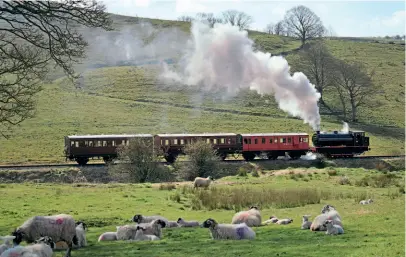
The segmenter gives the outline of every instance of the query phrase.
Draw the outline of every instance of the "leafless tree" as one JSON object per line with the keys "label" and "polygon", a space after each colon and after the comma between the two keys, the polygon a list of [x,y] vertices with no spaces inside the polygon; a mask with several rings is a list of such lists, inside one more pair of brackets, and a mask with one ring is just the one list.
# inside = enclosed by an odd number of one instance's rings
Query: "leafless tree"
{"label": "leafless tree", "polygon": [[207,24],[212,28],[217,23],[221,23],[223,22],[221,18],[219,18],[215,17],[213,13],[197,13],[196,17],[198,20]]}
{"label": "leafless tree", "polygon": [[195,19],[194,18],[190,16],[184,16],[186,15],[178,17],[178,20],[181,21],[187,22],[191,22]]}
{"label": "leafless tree", "polygon": [[265,31],[266,33],[270,34],[274,34],[274,30],[275,26],[273,23],[270,23],[266,26]]}
{"label": "leafless tree", "polygon": [[251,24],[252,24],[253,20],[251,16],[243,12],[242,12],[235,10],[228,10],[222,13],[223,17],[223,22],[226,23],[227,23],[233,26],[237,26],[241,29],[240,30],[248,29]]}
{"label": "leafless tree", "polygon": [[325,29],[324,34],[325,37],[330,37],[328,38],[336,37],[337,35],[335,31],[332,27],[333,26],[329,26],[328,29]]}
{"label": "leafless tree", "polygon": [[275,24],[274,29],[274,34],[277,35],[283,35],[284,33],[285,28],[284,23],[283,21],[279,21],[279,22]]}
{"label": "leafless tree", "polygon": [[340,98],[343,108],[344,114],[346,117],[346,108],[348,104],[351,109],[351,121],[357,121],[357,116],[358,108],[363,105],[368,104],[368,98],[376,92],[376,88],[372,82],[372,78],[374,74],[374,70],[368,74],[364,65],[358,62],[347,63],[347,62],[338,59],[335,63],[334,83]]}
{"label": "leafless tree", "polygon": [[301,40],[303,46],[306,42],[308,40],[313,38],[320,37],[324,34],[325,29],[319,17],[312,11],[308,8],[302,5],[301,5],[291,8],[293,9],[288,10],[286,14],[284,19],[286,28],[290,33]]}
{"label": "leafless tree", "polygon": [[325,102],[323,98],[323,94],[325,89],[331,85],[333,81],[333,72],[335,67],[333,64],[335,59],[322,41],[318,41],[312,44],[307,44],[299,54],[299,58],[297,63],[295,65],[295,69],[304,73],[309,78],[310,82],[314,84],[319,93],[321,94],[320,103],[329,108]]}
{"label": "leafless tree", "polygon": [[33,116],[35,111],[35,96],[41,89],[40,82],[49,71],[52,65],[62,68],[68,77],[72,80],[76,78],[72,65],[85,55],[87,43],[74,27],[84,26],[89,27],[99,27],[110,30],[111,21],[105,11],[105,6],[95,1],[79,0],[60,0],[58,1],[0,1],[0,134],[6,137],[12,127]]}

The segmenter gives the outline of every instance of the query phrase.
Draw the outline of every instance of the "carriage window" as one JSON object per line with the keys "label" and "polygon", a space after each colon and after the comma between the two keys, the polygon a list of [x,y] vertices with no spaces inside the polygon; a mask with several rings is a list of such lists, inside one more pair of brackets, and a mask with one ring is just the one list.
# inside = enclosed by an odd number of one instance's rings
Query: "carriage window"
{"label": "carriage window", "polygon": [[271,137],[269,143],[272,144],[273,143],[273,139]]}
{"label": "carriage window", "polygon": [[289,136],[288,141],[288,143],[291,143],[291,138]]}
{"label": "carriage window", "polygon": [[112,142],[112,146],[116,146],[116,141],[114,139]]}
{"label": "carriage window", "polygon": [[94,143],[93,141],[89,141],[89,147],[93,147]]}
{"label": "carriage window", "polygon": [[220,141],[221,144],[224,144],[225,143],[225,139],[223,138],[221,138]]}
{"label": "carriage window", "polygon": [[246,139],[244,139],[244,144],[248,144],[248,140]]}
{"label": "carriage window", "polygon": [[280,143],[286,143],[286,138],[280,138]]}
{"label": "carriage window", "polygon": [[71,146],[72,148],[75,144],[75,141],[71,141]]}
{"label": "carriage window", "polygon": [[208,139],[210,138],[206,139],[206,141],[209,145],[210,142],[210,139]]}
{"label": "carriage window", "polygon": [[169,140],[165,140],[165,145],[169,145]]}
{"label": "carriage window", "polygon": [[79,147],[79,142],[77,141],[75,141],[75,147]]}
{"label": "carriage window", "polygon": [[303,142],[308,142],[308,138],[303,138]]}
{"label": "carriage window", "polygon": [[258,144],[258,139],[254,139],[254,143],[257,144]]}
{"label": "carriage window", "polygon": [[89,141],[86,141],[84,142],[86,147],[90,146],[89,145]]}
{"label": "carriage window", "polygon": [[264,138],[262,138],[262,144],[265,144],[266,143],[266,139]]}
{"label": "carriage window", "polygon": [[251,144],[252,143],[251,139],[248,139],[248,144]]}
{"label": "carriage window", "polygon": [[216,144],[217,144],[217,139],[213,139],[213,143]]}
{"label": "carriage window", "polygon": [[180,143],[181,145],[185,144],[184,140],[182,139],[180,139]]}
{"label": "carriage window", "polygon": [[129,143],[129,140],[126,140],[126,144],[128,147]]}
{"label": "carriage window", "polygon": [[174,139],[173,142],[173,144],[177,145],[178,143],[178,139]]}
{"label": "carriage window", "polygon": [[103,141],[103,146],[107,146],[107,141]]}
{"label": "carriage window", "polygon": [[277,143],[278,141],[278,139],[276,137],[274,140],[274,143]]}

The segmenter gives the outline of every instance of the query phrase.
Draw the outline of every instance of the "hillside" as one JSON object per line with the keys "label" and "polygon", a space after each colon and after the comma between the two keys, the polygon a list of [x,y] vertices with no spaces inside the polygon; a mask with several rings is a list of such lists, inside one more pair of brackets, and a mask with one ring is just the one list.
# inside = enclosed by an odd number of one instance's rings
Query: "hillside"
{"label": "hillside", "polygon": [[[190,24],[185,22],[142,19],[152,25],[154,30],[141,40],[144,43],[135,42],[126,31],[136,25],[137,18],[115,15],[114,22],[116,29],[122,31],[107,35],[97,31],[82,30],[88,39],[100,36],[106,41],[96,39],[90,42],[90,49],[87,60],[77,67],[84,78],[79,89],[70,84],[57,70],[50,77],[50,81],[44,84],[44,91],[38,95],[38,111],[36,117],[23,123],[15,129],[14,137],[8,140],[1,138],[0,162],[55,161],[63,161],[63,137],[70,134],[189,132],[273,132],[301,131],[312,133],[312,129],[300,119],[292,118],[278,108],[272,96],[260,96],[254,92],[242,92],[237,96],[226,101],[217,94],[204,94],[193,88],[181,87],[170,87],[156,81],[157,67],[153,65],[135,66],[136,61],[156,59],[162,53],[165,59],[175,59],[179,57],[179,52],[161,51],[166,49],[170,38],[187,39]],[[375,68],[377,73],[374,83],[381,87],[381,93],[370,100],[375,105],[360,109],[360,122],[348,125],[352,128],[365,130],[371,138],[372,150],[369,154],[387,154],[404,152],[404,76],[404,45],[367,42],[359,42],[348,40],[332,39],[327,41],[327,46],[337,58],[362,60],[370,69]],[[291,38],[250,31],[249,36],[254,40],[257,48],[275,55],[284,54],[293,69],[299,42]],[[119,44],[114,46],[105,43],[114,39],[114,34],[135,44],[132,49],[132,58],[122,58],[119,51],[124,46]],[[341,129],[343,123],[336,117],[321,109],[322,119],[322,129],[333,130]],[[149,52],[148,44],[161,35],[166,35],[154,46],[159,46],[157,51]],[[330,98],[334,106],[334,94]],[[117,57],[112,60],[109,56]]]}

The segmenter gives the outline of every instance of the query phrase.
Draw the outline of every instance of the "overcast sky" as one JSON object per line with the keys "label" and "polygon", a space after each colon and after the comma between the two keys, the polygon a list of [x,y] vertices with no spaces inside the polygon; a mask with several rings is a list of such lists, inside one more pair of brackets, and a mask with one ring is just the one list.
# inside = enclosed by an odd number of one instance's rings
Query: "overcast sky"
{"label": "overcast sky", "polygon": [[326,27],[331,26],[338,36],[383,36],[388,35],[405,34],[405,1],[341,1],[331,0],[295,1],[287,0],[283,1],[263,0],[102,0],[106,5],[109,12],[124,15],[173,20],[180,16],[185,15],[193,16],[198,12],[211,12],[215,14],[219,14],[228,9],[234,9],[245,12],[254,18],[254,22],[251,26],[252,29],[263,30],[268,23],[275,23],[282,19],[286,11],[292,7],[301,4],[310,8],[319,16]]}

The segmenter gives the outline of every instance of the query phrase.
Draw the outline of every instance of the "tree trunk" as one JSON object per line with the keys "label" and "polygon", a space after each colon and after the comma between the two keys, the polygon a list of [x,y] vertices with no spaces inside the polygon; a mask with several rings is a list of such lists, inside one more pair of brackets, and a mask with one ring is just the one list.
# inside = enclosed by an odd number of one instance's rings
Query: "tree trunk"
{"label": "tree trunk", "polygon": [[351,101],[352,113],[352,121],[355,122],[357,121],[357,107],[354,101]]}

